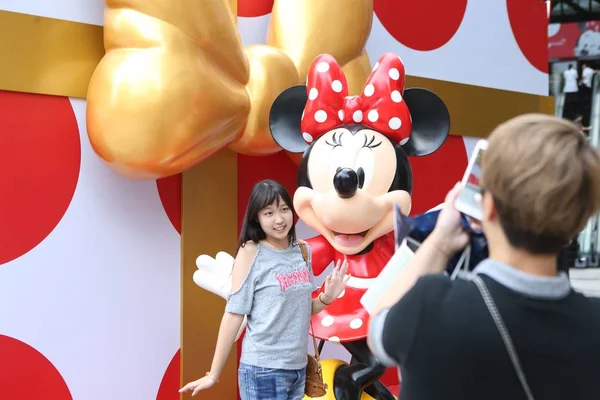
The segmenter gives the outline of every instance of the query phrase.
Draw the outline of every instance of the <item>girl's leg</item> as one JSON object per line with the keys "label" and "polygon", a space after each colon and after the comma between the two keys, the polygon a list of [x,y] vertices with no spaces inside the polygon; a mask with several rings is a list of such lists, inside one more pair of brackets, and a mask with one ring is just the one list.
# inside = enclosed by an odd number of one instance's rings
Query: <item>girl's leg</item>
{"label": "girl's leg", "polygon": [[[274,369],[245,365],[241,365],[239,373],[240,389],[240,395],[243,400],[288,400],[288,395],[291,391],[298,378],[296,372],[287,370]],[[246,398],[242,393],[242,387],[244,388]]]}
{"label": "girl's leg", "polygon": [[250,400],[251,398],[248,392],[248,367],[241,363],[238,372],[238,384],[239,392],[241,400]]}
{"label": "girl's leg", "polygon": [[306,369],[300,369],[302,370],[293,371],[296,377],[290,390],[286,400],[300,400],[304,398],[306,378]]}

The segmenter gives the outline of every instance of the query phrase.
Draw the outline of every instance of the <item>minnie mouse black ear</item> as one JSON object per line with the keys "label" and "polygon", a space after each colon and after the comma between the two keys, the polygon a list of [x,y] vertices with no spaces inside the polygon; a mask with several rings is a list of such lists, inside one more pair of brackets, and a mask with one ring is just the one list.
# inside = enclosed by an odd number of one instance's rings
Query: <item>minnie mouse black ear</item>
{"label": "minnie mouse black ear", "polygon": [[285,150],[292,153],[302,153],[307,149],[308,145],[303,138],[301,130],[301,119],[308,98],[305,85],[297,85],[289,88],[282,92],[275,100],[270,110],[269,120],[271,134],[276,143]]}
{"label": "minnie mouse black ear", "polygon": [[441,98],[429,90],[420,88],[405,89],[403,97],[410,112],[412,120],[412,131],[409,140],[402,147],[406,154],[410,156],[424,156],[433,153],[443,145],[450,131],[450,118],[448,110]]}

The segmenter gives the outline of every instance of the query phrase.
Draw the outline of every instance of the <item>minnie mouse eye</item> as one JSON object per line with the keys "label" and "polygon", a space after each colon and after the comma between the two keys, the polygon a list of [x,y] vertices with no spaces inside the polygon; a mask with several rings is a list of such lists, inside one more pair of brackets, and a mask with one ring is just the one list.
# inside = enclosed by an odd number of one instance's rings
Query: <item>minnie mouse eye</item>
{"label": "minnie mouse eye", "polygon": [[360,166],[357,170],[358,182],[358,186],[361,190],[363,188],[365,180],[365,173],[363,168],[361,167]]}

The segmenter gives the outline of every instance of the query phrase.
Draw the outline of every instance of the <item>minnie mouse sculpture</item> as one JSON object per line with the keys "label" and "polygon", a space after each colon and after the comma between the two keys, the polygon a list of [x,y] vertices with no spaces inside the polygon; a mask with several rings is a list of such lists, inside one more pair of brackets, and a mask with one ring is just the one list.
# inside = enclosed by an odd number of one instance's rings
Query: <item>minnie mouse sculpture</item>
{"label": "minnie mouse sculpture", "polygon": [[408,216],[411,206],[412,170],[407,156],[425,156],[437,150],[447,138],[450,122],[448,110],[442,100],[430,91],[423,89],[404,89],[405,71],[403,63],[397,55],[387,52],[378,60],[360,96],[348,96],[348,85],[342,69],[332,56],[323,53],[314,60],[308,72],[307,84],[289,88],[278,96],[270,110],[270,127],[273,138],[286,151],[304,154],[298,172],[298,188],[294,196],[294,206],[300,218],[321,235],[307,240],[312,250],[312,267],[315,275],[320,275],[332,261],[342,258],[348,260],[348,272],[351,276],[342,297],[313,318],[314,334],[317,338],[341,343],[352,355],[354,364],[337,368],[333,381],[335,399],[358,400],[364,390],[376,399],[393,399],[392,393],[378,380],[387,369],[372,356],[366,342],[369,320],[369,315],[360,303],[360,299],[394,253],[393,206],[398,203],[403,213]]}
{"label": "minnie mouse sculpture", "polygon": [[[395,251],[393,227],[393,207],[396,202],[406,216],[410,213],[413,173],[407,156],[425,156],[437,150],[446,140],[449,130],[449,113],[443,101],[430,91],[423,89],[404,89],[405,71],[401,59],[393,53],[385,53],[377,62],[360,96],[348,96],[348,85],[341,67],[332,56],[323,53],[314,60],[308,72],[307,85],[292,86],[277,97],[270,110],[270,129],[274,139],[285,151],[304,154],[298,172],[298,188],[294,196],[294,206],[300,218],[321,235],[307,240],[312,249],[312,267],[315,274],[320,276],[332,261],[342,258],[348,260],[348,273],[352,275],[339,299],[313,318],[314,335],[318,339],[341,343],[352,355],[352,364],[323,362],[324,378],[331,389],[323,399],[356,400],[363,398],[396,399],[379,379],[387,369],[372,356],[366,342],[369,315],[359,302],[373,279],[377,277]],[[232,262],[231,258],[199,256],[196,264],[201,272],[193,278],[198,285],[223,297]],[[318,296],[321,288],[312,295]],[[209,272],[221,270],[222,274]]]}

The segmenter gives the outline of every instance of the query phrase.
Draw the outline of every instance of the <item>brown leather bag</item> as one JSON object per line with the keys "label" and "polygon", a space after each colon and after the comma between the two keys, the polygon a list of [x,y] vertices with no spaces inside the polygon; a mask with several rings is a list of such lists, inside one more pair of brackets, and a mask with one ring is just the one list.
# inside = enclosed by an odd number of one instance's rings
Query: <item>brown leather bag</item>
{"label": "brown leather bag", "polygon": [[[315,337],[312,336],[315,352],[315,357],[307,353],[308,361],[306,371],[305,393],[308,397],[312,398],[324,396],[326,393],[328,385],[323,382],[322,370],[318,348]],[[312,329],[312,322],[311,324],[311,331]]]}
{"label": "brown leather bag", "polygon": [[[320,397],[324,396],[328,387],[323,381],[322,370],[319,351],[312,327],[312,320],[311,323],[311,334],[314,347],[315,355],[307,354],[308,360],[306,370],[305,395],[311,398]],[[304,260],[308,263],[308,255],[305,242],[298,241],[299,243]]]}

